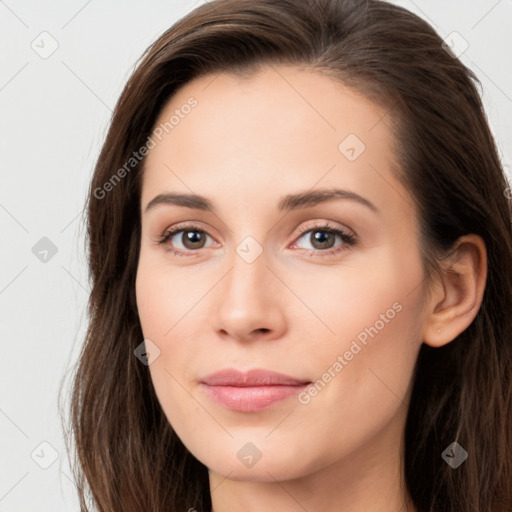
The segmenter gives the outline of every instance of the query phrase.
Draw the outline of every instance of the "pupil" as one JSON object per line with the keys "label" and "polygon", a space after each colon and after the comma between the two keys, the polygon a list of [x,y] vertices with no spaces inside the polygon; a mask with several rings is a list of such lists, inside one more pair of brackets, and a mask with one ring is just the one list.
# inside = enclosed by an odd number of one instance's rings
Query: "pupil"
{"label": "pupil", "polygon": [[[333,234],[331,233],[326,232],[322,231],[317,231],[312,234],[315,242],[319,242],[321,246],[320,248],[324,248],[323,249],[332,247],[333,238]],[[328,238],[331,237],[331,244],[328,243]]]}
{"label": "pupil", "polygon": [[[187,232],[186,233],[186,242],[188,242],[194,244],[200,243],[202,234],[199,233],[195,231],[189,231]],[[197,247],[193,247],[191,248],[195,248]]]}

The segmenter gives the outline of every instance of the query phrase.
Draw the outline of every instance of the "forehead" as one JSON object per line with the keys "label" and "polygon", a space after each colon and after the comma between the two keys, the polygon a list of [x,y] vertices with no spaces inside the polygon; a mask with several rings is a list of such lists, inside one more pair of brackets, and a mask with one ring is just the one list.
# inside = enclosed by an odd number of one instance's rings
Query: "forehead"
{"label": "forehead", "polygon": [[291,66],[264,67],[249,76],[240,77],[224,73],[203,76],[182,86],[166,104],[154,126],[160,133],[146,159],[143,184],[143,201],[167,188],[217,194],[219,189],[231,189],[237,184],[249,194],[261,192],[268,195],[270,189],[310,188],[320,181],[322,186],[336,185],[355,190],[363,186],[368,195],[378,196],[385,187],[399,188],[399,183],[394,183],[391,169],[395,164],[394,139],[390,128],[388,111],[356,91],[325,75]]}
{"label": "forehead", "polygon": [[[221,149],[237,143],[243,135],[265,136],[272,141],[275,134],[279,134],[278,142],[281,146],[294,143],[300,133],[306,138],[312,135],[324,135],[327,143],[336,143],[339,138],[350,133],[356,134],[363,142],[388,144],[392,141],[386,123],[381,123],[389,112],[385,107],[376,104],[357,91],[324,74],[291,66],[263,67],[247,77],[223,73],[206,75],[185,84],[169,100],[156,121],[155,126],[163,126],[174,116],[172,127],[168,126],[163,136],[179,143],[181,135],[189,137],[193,131],[197,141],[204,140],[206,133],[209,140],[217,140],[236,129],[238,137],[231,141],[222,139]],[[186,105],[193,97],[198,104],[190,110]],[[175,114],[181,114],[179,120]]]}

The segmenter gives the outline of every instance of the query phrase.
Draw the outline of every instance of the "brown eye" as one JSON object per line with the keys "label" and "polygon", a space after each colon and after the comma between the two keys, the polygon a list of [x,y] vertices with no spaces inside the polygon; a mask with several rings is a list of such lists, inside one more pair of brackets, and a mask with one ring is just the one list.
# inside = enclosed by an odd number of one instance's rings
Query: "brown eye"
{"label": "brown eye", "polygon": [[186,249],[192,250],[197,249],[204,247],[206,234],[204,232],[197,230],[183,230],[183,233],[181,237],[181,241]]}
{"label": "brown eye", "polygon": [[334,244],[336,236],[333,233],[322,230],[311,230],[310,241],[314,248],[319,250],[332,248]]}
{"label": "brown eye", "polygon": [[160,238],[159,243],[168,247],[168,249],[180,255],[189,252],[191,256],[196,250],[205,248],[208,235],[204,230],[194,226],[185,226],[169,230]]}
{"label": "brown eye", "polygon": [[[356,245],[358,240],[356,235],[335,226],[334,227],[327,223],[322,225],[316,225],[298,228],[302,235],[294,242],[293,246],[305,250],[311,256],[328,256],[340,253]],[[302,246],[302,238],[310,245]],[[338,238],[338,243],[335,242]]]}

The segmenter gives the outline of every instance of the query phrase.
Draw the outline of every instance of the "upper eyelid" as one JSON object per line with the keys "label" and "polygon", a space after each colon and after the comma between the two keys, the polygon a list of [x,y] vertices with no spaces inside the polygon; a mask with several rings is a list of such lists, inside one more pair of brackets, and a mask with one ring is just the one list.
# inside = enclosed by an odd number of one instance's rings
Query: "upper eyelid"
{"label": "upper eyelid", "polygon": [[310,226],[305,227],[299,226],[298,229],[301,235],[315,229],[319,230],[323,229],[328,230],[332,230],[341,231],[348,235],[357,236],[355,232],[351,229],[347,227],[334,224],[330,221],[317,221],[316,223]]}

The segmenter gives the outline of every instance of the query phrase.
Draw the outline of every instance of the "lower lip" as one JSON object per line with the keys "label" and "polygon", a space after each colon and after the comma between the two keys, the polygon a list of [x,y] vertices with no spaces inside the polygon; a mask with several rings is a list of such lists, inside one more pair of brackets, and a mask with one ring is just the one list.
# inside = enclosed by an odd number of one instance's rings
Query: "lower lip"
{"label": "lower lip", "polygon": [[296,395],[301,391],[307,388],[309,384],[301,385],[272,385],[248,387],[222,386],[212,386],[203,383],[202,385],[206,392],[211,398],[229,409],[242,412],[253,412],[265,409],[277,402]]}

